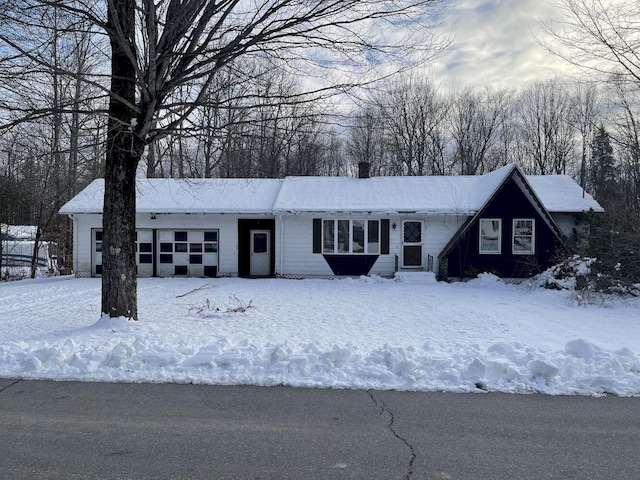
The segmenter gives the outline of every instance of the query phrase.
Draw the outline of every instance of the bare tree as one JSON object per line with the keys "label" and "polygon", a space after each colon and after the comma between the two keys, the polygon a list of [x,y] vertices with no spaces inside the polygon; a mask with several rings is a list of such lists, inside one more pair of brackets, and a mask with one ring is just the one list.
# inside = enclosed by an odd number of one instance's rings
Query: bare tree
{"label": "bare tree", "polygon": [[373,176],[378,176],[386,174],[389,170],[389,158],[387,145],[385,139],[385,124],[378,109],[371,105],[365,105],[360,112],[356,113],[348,130],[348,137],[346,145],[346,152],[350,159],[353,167],[357,167],[359,163],[368,163],[370,167],[370,174]]}
{"label": "bare tree", "polygon": [[[91,70],[95,67],[94,48],[90,33],[78,26],[75,18],[54,4],[42,8],[30,22],[17,22],[14,14],[23,20],[30,12],[18,13],[26,7],[22,3],[12,6],[16,11],[6,8],[0,10],[0,19],[6,28],[0,31],[0,86],[2,102],[4,135],[18,134],[24,148],[19,151],[9,146],[14,164],[29,168],[18,173],[21,182],[33,182],[33,188],[24,190],[23,195],[34,206],[28,214],[15,219],[20,222],[35,225],[38,231],[32,256],[31,275],[35,275],[40,237],[55,235],[63,255],[70,240],[69,225],[56,215],[58,208],[75,192],[79,179],[85,174],[86,160],[90,160],[85,133],[95,125],[87,111],[94,108],[93,101],[96,89],[91,86]],[[20,156],[28,154],[31,160],[20,163]],[[26,172],[34,177],[26,180]]]}
{"label": "bare tree", "polygon": [[542,24],[551,41],[544,44],[548,49],[571,64],[584,69],[588,69],[598,74],[615,74],[632,83],[640,84],[640,53],[638,49],[638,38],[640,34],[640,4],[635,0],[556,0],[563,16],[547,20]]}
{"label": "bare tree", "polygon": [[632,88],[625,82],[612,81],[611,85],[615,94],[614,104],[616,108],[613,121],[614,125],[614,131],[612,135],[612,143],[617,147],[619,163],[618,167],[619,185],[618,196],[627,209],[636,216],[640,211],[640,93],[637,88]]}
{"label": "bare tree", "polygon": [[564,87],[558,80],[553,79],[547,81],[537,82],[523,91],[520,96],[519,109],[519,114],[521,137],[526,158],[530,163],[528,167],[531,172],[544,175],[549,174],[564,174],[568,173],[569,162],[574,144],[573,132],[570,121],[572,105],[568,93]]}
{"label": "bare tree", "polygon": [[[219,71],[240,58],[256,55],[279,61],[285,60],[290,67],[298,70],[313,65],[323,69],[321,76],[316,69],[315,84],[310,87],[312,94],[298,96],[298,101],[341,91],[365,79],[372,79],[373,69],[363,74],[362,69],[374,57],[394,54],[400,68],[424,59],[433,39],[426,25],[429,18],[427,9],[435,0],[330,0],[319,2],[280,0],[247,1],[243,0],[109,0],[105,3],[88,0],[24,0],[5,7],[12,9],[11,22],[26,13],[36,18],[39,11],[54,4],[81,22],[88,21],[107,36],[111,47],[111,62],[106,150],[103,237],[102,311],[111,316],[137,317],[135,246],[135,173],[147,145],[179,128],[207,98],[207,91]],[[19,41],[6,44],[21,55],[32,56],[33,52]],[[412,38],[398,40],[395,19]],[[189,98],[174,95],[177,91],[189,84]],[[322,76],[329,77],[330,82],[321,81]]]}
{"label": "bare tree", "polygon": [[[637,95],[640,84],[640,3],[635,0],[557,0],[563,17],[547,21],[544,26],[551,40],[546,47],[569,63],[595,75],[598,81],[609,84],[613,93],[611,143],[612,151],[603,155],[601,151],[596,153],[610,163],[616,158],[617,179],[606,179],[609,185],[599,199],[605,204],[605,214],[592,225],[592,253],[606,260],[618,275],[620,268],[635,282],[640,274],[640,265],[637,254],[640,238],[637,226],[638,213],[640,209],[640,141],[638,124],[640,100]],[[595,171],[591,172],[593,181],[601,184],[603,177],[598,161],[594,161]],[[599,136],[600,150],[608,151],[608,138],[602,130]],[[605,168],[605,177],[612,175],[611,168]]]}
{"label": "bare tree", "polygon": [[442,170],[438,163],[441,158],[436,148],[442,146],[441,138],[444,121],[449,107],[438,93],[435,85],[426,78],[412,77],[398,80],[376,95],[375,99],[378,115],[382,122],[388,147],[393,160],[389,166],[389,174],[398,175],[423,175],[437,173]]}
{"label": "bare tree", "polygon": [[590,148],[596,126],[601,119],[602,110],[600,96],[594,83],[576,83],[571,98],[574,106],[571,111],[571,122],[579,135],[580,149],[580,184],[584,190],[587,186],[587,176],[588,164],[587,160],[590,152]]}
{"label": "bare tree", "polygon": [[509,92],[486,89],[480,92],[467,90],[458,95],[452,103],[450,114],[451,131],[455,144],[455,162],[461,174],[466,175],[472,175],[481,174],[498,166],[491,161],[497,159],[499,155],[491,156],[492,150],[497,147],[499,138],[500,128],[509,113],[509,103],[512,99]]}

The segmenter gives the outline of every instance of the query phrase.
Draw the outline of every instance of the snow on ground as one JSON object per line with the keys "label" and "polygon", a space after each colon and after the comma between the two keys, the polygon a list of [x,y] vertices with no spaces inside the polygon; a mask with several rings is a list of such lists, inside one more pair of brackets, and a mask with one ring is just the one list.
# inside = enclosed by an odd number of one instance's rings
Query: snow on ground
{"label": "snow on ground", "polygon": [[550,394],[640,395],[640,299],[602,298],[600,302],[585,304],[572,292],[547,290],[525,285],[509,285],[487,275],[468,283],[440,283],[425,275],[408,275],[399,280],[369,278],[333,280],[233,279],[139,279],[139,322],[100,317],[100,279],[53,278],[0,283],[0,377],[91,381],[277,385],[466,392],[474,391],[539,392]]}

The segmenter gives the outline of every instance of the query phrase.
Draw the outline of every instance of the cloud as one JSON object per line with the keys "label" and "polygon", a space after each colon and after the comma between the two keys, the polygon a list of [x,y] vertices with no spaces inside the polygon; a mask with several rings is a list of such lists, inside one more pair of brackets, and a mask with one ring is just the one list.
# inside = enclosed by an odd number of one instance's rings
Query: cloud
{"label": "cloud", "polygon": [[433,65],[434,74],[446,88],[491,86],[499,88],[520,88],[533,81],[567,73],[570,68],[559,59],[546,51],[536,42],[535,37],[541,35],[542,31],[538,23],[540,19],[556,16],[560,13],[555,6],[540,0],[459,0],[455,2],[449,1],[444,16],[444,24],[441,28],[452,33],[455,37],[448,55],[435,61]]}

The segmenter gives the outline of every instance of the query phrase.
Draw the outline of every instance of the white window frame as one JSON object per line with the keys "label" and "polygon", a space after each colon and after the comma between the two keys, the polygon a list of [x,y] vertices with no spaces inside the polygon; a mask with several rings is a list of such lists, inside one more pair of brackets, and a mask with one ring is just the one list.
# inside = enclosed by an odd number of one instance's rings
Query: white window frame
{"label": "white window frame", "polygon": [[[535,255],[535,219],[531,218],[514,218],[512,222],[512,255]],[[516,251],[515,246],[515,241],[516,237],[531,237],[531,249],[528,251]],[[516,223],[520,221],[527,221],[531,222],[531,235],[516,235]]]}
{"label": "white window frame", "polygon": [[[502,219],[498,218],[481,218],[479,221],[479,241],[478,250],[479,254],[488,255],[501,255],[502,237]],[[496,221],[498,222],[498,233],[497,250],[491,250],[483,249],[483,238],[488,236],[482,234],[482,222],[494,222]]]}
{"label": "white window frame", "polygon": [[[380,239],[381,237],[381,219],[376,219],[356,218],[352,219],[340,218],[334,219],[322,219],[322,227],[321,238],[323,239],[322,248],[322,254],[349,255],[360,255],[371,254],[380,255],[381,245]],[[349,246],[348,251],[338,251],[339,243],[339,233],[338,222],[341,221],[349,221]],[[363,238],[364,242],[364,246],[363,251],[353,251],[353,241],[354,237],[353,226],[354,221],[359,222],[363,222],[364,226]],[[378,223],[378,247],[376,252],[369,252],[369,222],[373,221]],[[324,243],[325,227],[325,222],[333,222],[333,251],[328,251],[325,247]]]}

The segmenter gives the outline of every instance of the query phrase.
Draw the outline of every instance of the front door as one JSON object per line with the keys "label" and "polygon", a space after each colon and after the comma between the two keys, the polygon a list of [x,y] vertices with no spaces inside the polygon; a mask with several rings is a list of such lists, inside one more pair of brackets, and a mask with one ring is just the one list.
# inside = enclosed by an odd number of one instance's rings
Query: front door
{"label": "front door", "polygon": [[270,230],[250,230],[250,276],[269,276],[271,272],[271,259]]}
{"label": "front door", "polygon": [[403,221],[403,240],[402,263],[402,268],[422,268],[422,234],[423,226],[422,221]]}

